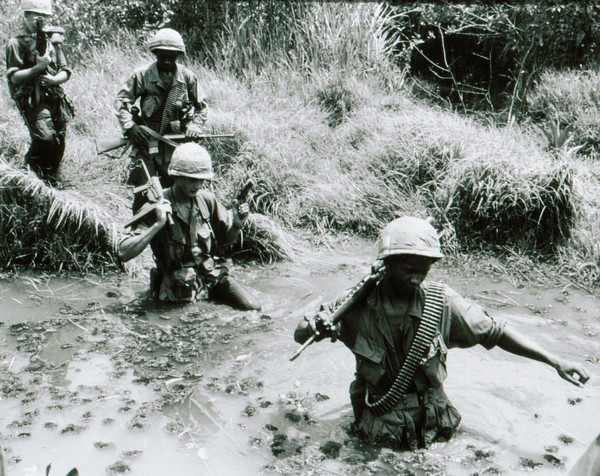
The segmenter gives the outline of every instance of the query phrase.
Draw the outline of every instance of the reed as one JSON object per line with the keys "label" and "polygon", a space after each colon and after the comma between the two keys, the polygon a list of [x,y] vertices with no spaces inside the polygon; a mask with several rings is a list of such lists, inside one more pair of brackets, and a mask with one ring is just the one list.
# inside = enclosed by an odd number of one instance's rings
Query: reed
{"label": "reed", "polygon": [[[285,43],[283,30],[273,30],[269,55],[263,56],[261,35],[244,45],[224,36],[224,55],[246,54],[246,59],[225,57],[221,68],[209,68],[191,59],[185,59],[204,87],[210,107],[208,131],[233,133],[235,138],[203,142],[212,154],[217,177],[211,187],[220,200],[228,204],[241,184],[251,177],[256,184],[250,198],[252,214],[242,242],[227,251],[234,256],[268,262],[284,259],[301,261],[309,254],[308,245],[326,246],[331,239],[347,233],[373,238],[389,220],[401,215],[436,216],[443,232],[445,250],[510,249],[534,255],[543,254],[559,261],[576,276],[580,263],[598,262],[600,252],[587,230],[595,230],[600,222],[594,211],[598,205],[594,185],[599,172],[582,156],[567,162],[547,152],[540,135],[520,126],[496,127],[417,102],[411,96],[403,72],[381,58],[391,43],[381,43],[388,11],[376,4],[351,5],[323,3],[301,11],[288,20],[286,34],[300,39],[295,55],[278,47]],[[50,190],[22,169],[22,156],[27,146],[28,135],[4,87],[0,89],[0,106],[7,113],[0,123],[0,140],[4,146],[0,222],[9,239],[0,251],[1,264],[61,269],[89,269],[114,266],[114,245],[130,213],[131,193],[126,184],[128,157],[95,155],[94,138],[120,134],[112,106],[118,88],[131,69],[152,60],[134,35],[122,33],[88,55],[85,62],[74,65],[74,75],[65,88],[76,104],[78,114],[69,127],[66,154],[62,170],[66,190]],[[249,22],[236,24],[231,20],[232,31],[259,34]],[[236,52],[235,46],[249,50]]]}
{"label": "reed", "polygon": [[[107,209],[94,203],[79,192],[71,190],[61,191],[48,187],[33,174],[16,169],[3,159],[0,159],[0,229],[4,238],[0,249],[0,260],[5,268],[14,267],[49,269],[60,271],[93,271],[100,272],[118,267],[114,252],[117,239],[117,227]],[[113,195],[112,200],[119,199]]]}

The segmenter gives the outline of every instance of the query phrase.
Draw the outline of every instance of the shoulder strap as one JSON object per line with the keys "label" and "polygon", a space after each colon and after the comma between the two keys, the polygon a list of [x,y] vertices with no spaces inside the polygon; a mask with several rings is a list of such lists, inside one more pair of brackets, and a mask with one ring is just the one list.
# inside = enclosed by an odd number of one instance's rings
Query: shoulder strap
{"label": "shoulder strap", "polygon": [[198,208],[203,220],[207,225],[214,240],[216,241],[216,237],[211,224],[210,217],[210,212],[207,204],[204,198],[199,194],[195,198],[195,202]]}
{"label": "shoulder strap", "polygon": [[445,285],[438,283],[431,283],[428,287],[422,318],[419,326],[406,358],[394,382],[386,394],[373,403],[369,402],[369,393],[367,388],[365,399],[366,406],[377,416],[392,410],[402,399],[410,385],[415,372],[422,358],[429,347],[436,333],[443,311]]}

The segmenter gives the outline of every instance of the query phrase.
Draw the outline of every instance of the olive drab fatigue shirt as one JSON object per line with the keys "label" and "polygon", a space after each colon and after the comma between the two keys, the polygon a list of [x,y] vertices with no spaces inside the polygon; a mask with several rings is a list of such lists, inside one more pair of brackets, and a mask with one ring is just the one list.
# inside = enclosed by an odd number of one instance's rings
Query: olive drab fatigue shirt
{"label": "olive drab fatigue shirt", "polygon": [[[151,246],[156,264],[162,280],[160,287],[159,300],[174,301],[206,299],[206,286],[210,284],[211,276],[219,273],[218,259],[215,255],[218,245],[227,244],[226,238],[234,226],[232,212],[219,202],[212,192],[201,190],[195,198],[184,204],[173,199],[170,189],[165,189],[164,196],[171,202],[173,225],[167,225],[152,239]],[[188,296],[183,300],[176,291],[179,281],[185,281],[186,277],[196,282],[199,287],[194,294],[203,293],[200,295]],[[134,227],[129,233],[124,236],[123,240],[132,235],[140,234],[152,224],[144,222]]]}
{"label": "olive drab fatigue shirt", "polygon": [[[388,391],[395,379],[405,359],[416,332],[418,322],[422,317],[423,308],[428,285],[425,283],[413,293],[406,316],[401,325],[401,340],[394,342],[384,314],[379,285],[375,288],[366,301],[358,304],[341,322],[339,339],[355,354],[357,381],[365,381],[371,394],[380,397]],[[493,318],[480,306],[462,297],[452,289],[446,288],[444,308],[439,327],[428,354],[423,360],[414,377],[414,386],[409,392],[417,391],[422,392],[427,389],[441,387],[446,376],[446,354],[449,348],[457,347],[466,348],[480,344],[489,349],[496,345],[503,333],[505,322]],[[325,305],[324,309],[333,309],[343,296],[336,301]]]}
{"label": "olive drab fatigue shirt", "polygon": [[124,131],[130,128],[134,125],[132,114],[129,109],[140,97],[140,103],[141,117],[151,129],[158,131],[161,123],[164,105],[171,89],[176,85],[180,86],[179,100],[184,104],[191,103],[192,109],[188,114],[192,123],[202,127],[206,121],[208,112],[205,95],[193,73],[183,65],[177,64],[177,69],[172,85],[164,85],[161,81],[155,61],[149,65],[136,69],[121,88],[117,94],[115,105],[119,122]]}
{"label": "olive drab fatigue shirt", "polygon": [[[6,61],[7,75],[11,96],[21,104],[21,107],[25,107],[31,104],[36,86],[36,80],[33,79],[16,86],[12,84],[11,79],[12,75],[20,70],[31,68],[37,64],[36,53],[36,35],[23,31],[22,33],[10,39],[6,48]],[[50,52],[51,61],[47,68],[47,74],[55,75],[62,71],[67,72],[69,79],[71,75],[71,70],[67,67],[67,63],[62,50],[57,49],[48,39],[46,49]],[[47,92],[51,92],[55,91],[61,99],[64,95],[63,87],[59,86],[41,86],[42,90]]]}

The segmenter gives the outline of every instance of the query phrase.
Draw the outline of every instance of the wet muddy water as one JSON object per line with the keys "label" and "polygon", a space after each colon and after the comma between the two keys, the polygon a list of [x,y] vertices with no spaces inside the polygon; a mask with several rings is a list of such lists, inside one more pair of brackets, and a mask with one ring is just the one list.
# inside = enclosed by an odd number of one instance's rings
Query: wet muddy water
{"label": "wet muddy water", "polygon": [[272,474],[401,475],[567,474],[600,430],[600,303],[597,297],[571,286],[549,289],[518,286],[518,280],[470,273],[468,269],[433,268],[430,278],[439,279],[482,304],[543,345],[573,360],[584,362],[593,376],[583,390],[566,383],[549,367],[493,349],[451,350],[446,392],[463,417],[460,432],[449,443],[438,443],[425,453],[394,452],[364,445],[347,432],[352,418],[347,389],[353,377],[354,357],[341,343],[320,342],[309,347],[295,362],[288,361],[297,348],[291,334],[302,315],[356,282],[367,272],[374,253],[372,247],[351,245],[338,256],[325,255],[302,265],[279,264],[260,268],[238,267],[232,273],[253,289],[263,304],[263,312],[240,312],[207,303],[176,308],[154,308],[140,298],[145,288],[145,277],[50,278],[32,273],[0,282],[0,444],[5,450],[9,476],[42,475],[51,463],[51,476],[62,476],[75,466],[82,475],[268,475]]}

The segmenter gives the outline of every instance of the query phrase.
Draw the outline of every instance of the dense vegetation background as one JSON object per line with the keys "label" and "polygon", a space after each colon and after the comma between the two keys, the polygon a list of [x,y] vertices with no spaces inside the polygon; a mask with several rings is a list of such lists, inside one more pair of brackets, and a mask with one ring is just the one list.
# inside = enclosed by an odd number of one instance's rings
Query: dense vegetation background
{"label": "dense vegetation background", "polygon": [[[71,125],[63,173],[68,187],[62,191],[50,190],[20,169],[28,136],[4,87],[0,95],[0,104],[7,113],[0,123],[3,163],[0,173],[0,227],[6,239],[0,251],[2,265],[89,270],[98,266],[114,266],[110,251],[128,214],[129,192],[125,186],[127,158],[96,157],[93,138],[119,133],[111,106],[118,87],[134,67],[153,60],[143,43],[157,28],[167,26],[181,30],[188,48],[186,64],[193,69],[206,89],[211,109],[209,130],[235,133],[235,139],[208,143],[219,172],[214,191],[226,201],[245,178],[252,175],[257,184],[251,204],[256,213],[242,252],[267,260],[294,256],[296,230],[307,230],[317,243],[334,234],[349,233],[373,237],[388,220],[405,213],[436,216],[448,251],[481,250],[551,262],[583,284],[594,286],[600,281],[597,202],[598,190],[598,51],[600,8],[594,2],[502,4],[414,4],[247,1],[104,0],[55,0],[55,22],[67,30],[66,50],[75,74],[66,86],[79,112]],[[21,22],[17,2],[11,1],[2,5],[2,39],[5,43]]]}

